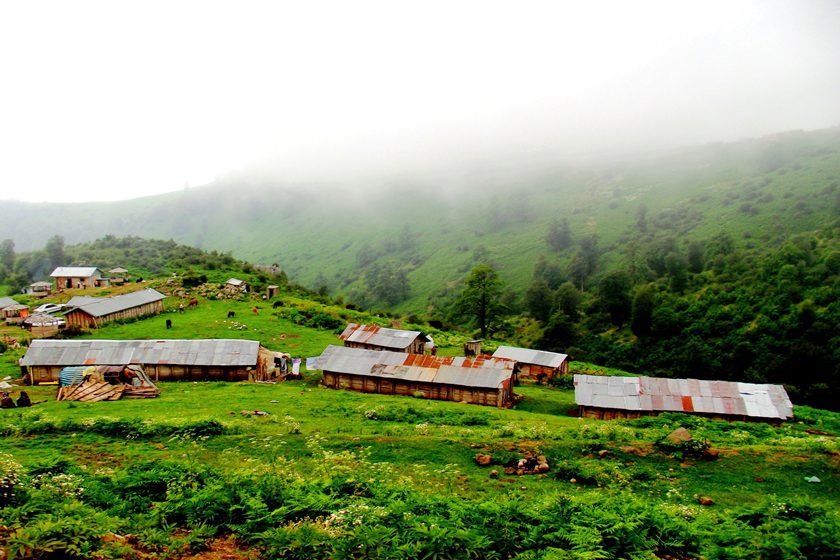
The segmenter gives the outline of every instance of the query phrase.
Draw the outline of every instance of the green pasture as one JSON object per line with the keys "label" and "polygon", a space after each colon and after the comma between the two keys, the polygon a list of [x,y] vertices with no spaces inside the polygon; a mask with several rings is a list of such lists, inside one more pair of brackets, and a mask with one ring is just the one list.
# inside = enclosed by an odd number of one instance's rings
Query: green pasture
{"label": "green pasture", "polygon": [[[51,557],[43,551],[58,550],[66,558],[178,558],[214,546],[215,538],[233,538],[243,546],[233,558],[400,558],[592,558],[661,557],[671,550],[681,558],[741,558],[832,557],[840,528],[836,505],[840,499],[839,415],[802,407],[796,420],[781,426],[714,421],[683,415],[610,422],[575,418],[573,391],[534,385],[516,387],[523,400],[512,409],[332,390],[321,387],[316,374],[303,381],[274,384],[211,382],[162,382],[160,398],[93,403],[71,403],[54,401],[55,386],[31,387],[33,408],[0,410],[0,468],[17,470],[19,483],[0,509],[0,524],[13,529],[0,537],[20,557]],[[716,460],[706,460],[658,442],[681,425],[716,451]],[[504,465],[530,454],[546,455],[551,469],[543,475],[505,475]],[[100,534],[135,534],[133,544],[103,544]],[[787,555],[764,550],[770,537],[784,543]],[[339,544],[347,540],[367,552],[347,556]],[[491,466],[477,466],[477,453],[492,455]],[[573,554],[565,556],[537,553],[547,547]],[[95,531],[79,517],[98,519]],[[374,534],[359,534],[357,523]],[[430,541],[426,532],[442,530]],[[335,525],[346,516],[353,523]],[[621,540],[609,536],[629,531]],[[713,503],[701,506],[699,496]]]}

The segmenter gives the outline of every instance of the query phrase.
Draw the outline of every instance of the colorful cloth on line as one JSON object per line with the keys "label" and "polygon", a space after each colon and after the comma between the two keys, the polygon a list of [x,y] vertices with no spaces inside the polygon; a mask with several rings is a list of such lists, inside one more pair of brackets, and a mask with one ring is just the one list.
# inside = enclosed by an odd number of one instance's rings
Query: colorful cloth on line
{"label": "colorful cloth on line", "polygon": [[313,371],[318,369],[318,358],[317,356],[315,357],[307,357],[306,360],[306,369],[310,371]]}
{"label": "colorful cloth on line", "polygon": [[292,361],[292,372],[295,376],[300,374],[300,369],[301,359],[299,358],[294,358]]}

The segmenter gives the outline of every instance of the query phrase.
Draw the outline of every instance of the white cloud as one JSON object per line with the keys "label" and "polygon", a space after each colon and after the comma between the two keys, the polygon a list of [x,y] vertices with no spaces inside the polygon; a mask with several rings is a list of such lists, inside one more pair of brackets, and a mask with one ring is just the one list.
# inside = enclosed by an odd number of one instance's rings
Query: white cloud
{"label": "white cloud", "polygon": [[739,138],[793,128],[816,128],[840,123],[840,41],[837,36],[840,8],[835,3],[789,1],[759,2],[420,2],[409,5],[392,2],[101,2],[5,3],[0,10],[0,71],[4,77],[0,95],[0,198],[71,201],[129,198],[202,184],[254,161],[272,161],[284,176],[303,179],[341,176],[350,171],[420,167],[491,154],[585,155],[600,150],[650,147]]}

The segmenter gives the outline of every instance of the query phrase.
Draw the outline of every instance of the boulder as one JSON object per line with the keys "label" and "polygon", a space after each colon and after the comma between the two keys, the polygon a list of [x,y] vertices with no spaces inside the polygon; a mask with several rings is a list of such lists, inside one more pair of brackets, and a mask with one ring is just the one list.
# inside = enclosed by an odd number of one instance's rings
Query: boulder
{"label": "boulder", "polygon": [[714,504],[715,503],[713,499],[705,496],[697,496],[698,501],[701,505],[706,506],[710,506]]}
{"label": "boulder", "polygon": [[492,460],[492,456],[487,454],[477,454],[475,457],[475,461],[477,465],[482,466],[487,466],[491,464]]}
{"label": "boulder", "polygon": [[666,440],[673,444],[678,444],[693,440],[690,432],[684,427],[680,427],[667,436]]}

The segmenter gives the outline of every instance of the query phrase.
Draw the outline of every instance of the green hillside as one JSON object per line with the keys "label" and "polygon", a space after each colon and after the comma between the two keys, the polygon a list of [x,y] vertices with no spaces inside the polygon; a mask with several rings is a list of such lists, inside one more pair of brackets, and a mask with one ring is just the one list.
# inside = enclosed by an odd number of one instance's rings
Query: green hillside
{"label": "green hillside", "polygon": [[[606,270],[626,258],[628,247],[667,238],[683,245],[691,240],[705,241],[724,230],[739,244],[769,250],[794,233],[813,230],[837,215],[840,172],[840,129],[813,132],[797,132],[732,144],[709,145],[647,159],[590,166],[511,170],[496,161],[485,171],[459,177],[446,184],[419,178],[353,189],[340,185],[288,185],[280,179],[232,176],[205,187],[124,202],[93,204],[46,204],[0,203],[4,215],[16,218],[0,222],[0,238],[11,238],[20,252],[41,247],[51,235],[61,235],[69,245],[110,234],[174,240],[201,249],[229,252],[237,258],[265,264],[278,263],[293,281],[315,287],[322,285],[362,303],[423,313],[436,293],[458,284],[475,262],[490,260],[512,288],[521,294],[531,281],[535,261],[542,255],[568,265],[578,241],[596,234],[599,266]],[[555,254],[544,239],[554,220],[568,220],[573,247]],[[390,274],[408,279],[408,290],[389,298],[371,287],[378,276]],[[636,227],[643,213],[647,228],[643,233]]]}

